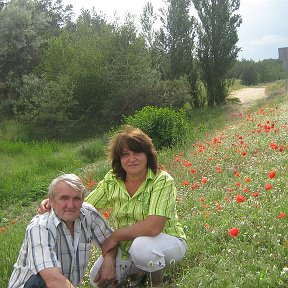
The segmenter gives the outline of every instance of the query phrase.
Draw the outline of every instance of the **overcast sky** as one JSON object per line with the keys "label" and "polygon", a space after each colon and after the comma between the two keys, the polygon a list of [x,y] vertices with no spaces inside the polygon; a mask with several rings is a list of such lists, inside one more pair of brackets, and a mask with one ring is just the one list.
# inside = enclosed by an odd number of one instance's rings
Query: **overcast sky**
{"label": "overcast sky", "polygon": [[[288,0],[240,0],[240,8],[237,13],[241,15],[243,21],[238,31],[239,40],[238,45],[242,50],[239,54],[239,59],[252,59],[256,61],[271,58],[278,59],[278,48],[283,47],[288,47]],[[124,19],[125,12],[129,12],[137,17],[134,21],[138,21],[140,15],[144,6],[149,0],[80,0],[61,0],[65,4],[73,4],[75,14],[79,14],[81,8],[92,10],[93,6],[98,13],[103,12],[107,17],[107,19],[112,21],[113,17],[116,13],[120,19]],[[150,0],[154,7],[155,11],[164,6],[163,0]]]}

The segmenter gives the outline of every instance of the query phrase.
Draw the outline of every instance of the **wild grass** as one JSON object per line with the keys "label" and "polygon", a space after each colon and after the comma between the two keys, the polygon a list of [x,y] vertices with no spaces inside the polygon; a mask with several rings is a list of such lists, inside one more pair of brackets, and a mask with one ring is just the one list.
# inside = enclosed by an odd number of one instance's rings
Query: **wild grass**
{"label": "wild grass", "polygon": [[[194,110],[191,118],[194,123],[194,133],[187,140],[184,146],[158,152],[160,161],[175,179],[178,189],[178,205],[179,215],[187,233],[188,250],[184,260],[166,270],[166,274],[170,277],[172,282],[162,287],[288,287],[288,257],[287,216],[288,212],[287,185],[288,94],[283,93],[259,102],[248,108],[241,105],[210,109]],[[78,173],[87,183],[92,179],[96,182],[101,179],[108,168],[107,162],[103,156],[93,163],[89,157],[93,157],[93,141],[79,143],[38,143],[14,142],[11,147],[8,143],[0,144],[0,163],[5,162],[0,171],[1,206],[0,239],[1,243],[0,254],[0,286],[5,288],[24,236],[26,226],[30,219],[36,212],[37,204],[45,195],[49,182],[61,171]],[[234,227],[239,229],[239,234],[232,238],[227,231]],[[81,287],[89,287],[86,276]],[[269,177],[271,171],[275,171],[275,177]],[[272,184],[270,189],[266,184]]]}

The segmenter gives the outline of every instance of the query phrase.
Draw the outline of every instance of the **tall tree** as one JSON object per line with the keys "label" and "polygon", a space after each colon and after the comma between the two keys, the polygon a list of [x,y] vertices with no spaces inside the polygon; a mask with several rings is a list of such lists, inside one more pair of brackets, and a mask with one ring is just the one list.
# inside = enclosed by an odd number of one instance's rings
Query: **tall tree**
{"label": "tall tree", "polygon": [[194,41],[196,32],[195,19],[191,14],[190,16],[191,0],[166,0],[167,6],[159,10],[161,11],[160,20],[162,25],[156,35],[155,45],[157,48],[160,61],[161,61],[159,67],[161,70],[163,80],[172,80],[179,79],[184,76],[187,78],[190,85],[191,103],[197,106],[198,103],[196,95],[193,91],[195,91],[195,85],[197,77],[197,71],[195,68],[194,54],[195,48]]}
{"label": "tall tree", "polygon": [[203,74],[202,75],[207,90],[208,104],[210,106],[223,104],[228,94],[229,82],[226,81],[226,77],[227,73],[232,67],[235,62],[240,50],[236,45],[238,41],[237,27],[241,25],[242,21],[241,16],[234,13],[240,8],[240,0],[192,0],[199,17],[198,34],[199,39],[198,44],[198,51],[199,63]]}
{"label": "tall tree", "polygon": [[146,40],[147,43],[149,48],[152,48],[154,44],[155,38],[155,28],[154,28],[156,20],[157,20],[157,16],[154,10],[153,6],[151,2],[149,2],[144,6],[142,15],[140,20],[142,28],[142,34]]}

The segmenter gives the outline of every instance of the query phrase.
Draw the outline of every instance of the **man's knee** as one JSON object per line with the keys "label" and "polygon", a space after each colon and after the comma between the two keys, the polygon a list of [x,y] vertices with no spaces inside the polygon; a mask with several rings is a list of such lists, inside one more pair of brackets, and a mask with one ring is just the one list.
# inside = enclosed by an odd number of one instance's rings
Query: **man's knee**
{"label": "man's knee", "polygon": [[31,276],[26,283],[25,282],[24,288],[46,288],[46,285],[42,277],[38,274]]}

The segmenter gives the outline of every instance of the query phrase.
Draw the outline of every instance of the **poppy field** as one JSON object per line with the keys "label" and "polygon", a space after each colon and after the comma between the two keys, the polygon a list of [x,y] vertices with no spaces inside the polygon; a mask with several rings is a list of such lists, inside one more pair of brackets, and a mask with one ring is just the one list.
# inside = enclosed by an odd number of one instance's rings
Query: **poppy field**
{"label": "poppy field", "polygon": [[188,241],[188,251],[185,260],[174,269],[178,277],[176,283],[181,287],[288,287],[288,209],[287,186],[288,172],[287,167],[288,153],[288,105],[286,96],[281,105],[275,100],[271,99],[259,102],[256,106],[244,112],[231,113],[227,115],[227,125],[219,129],[207,132],[202,138],[174,154],[171,161],[167,162],[165,166],[177,181],[178,191],[178,204],[179,214],[186,230]]}

